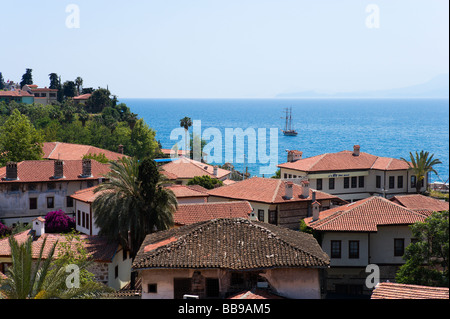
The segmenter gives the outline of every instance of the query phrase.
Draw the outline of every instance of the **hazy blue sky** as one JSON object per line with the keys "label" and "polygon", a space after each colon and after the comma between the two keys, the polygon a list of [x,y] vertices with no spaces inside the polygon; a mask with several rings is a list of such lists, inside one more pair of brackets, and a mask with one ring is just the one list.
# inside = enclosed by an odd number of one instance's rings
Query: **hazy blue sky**
{"label": "hazy blue sky", "polygon": [[[108,87],[121,98],[132,97],[181,98],[186,97],[270,97],[283,92],[310,90],[327,91],[352,91],[396,88],[425,82],[439,74],[448,73],[449,47],[449,0],[307,0],[163,0],[145,1],[23,0],[19,1],[3,1],[0,10],[3,39],[0,45],[0,69],[5,79],[19,81],[26,68],[32,68],[34,81],[41,86],[49,86],[48,73],[57,72],[64,80],[72,80],[81,75],[85,87]],[[76,4],[80,11],[79,28],[68,28],[66,8],[68,4]],[[365,9],[370,3],[379,7],[379,28],[368,28],[365,21],[370,14]]]}

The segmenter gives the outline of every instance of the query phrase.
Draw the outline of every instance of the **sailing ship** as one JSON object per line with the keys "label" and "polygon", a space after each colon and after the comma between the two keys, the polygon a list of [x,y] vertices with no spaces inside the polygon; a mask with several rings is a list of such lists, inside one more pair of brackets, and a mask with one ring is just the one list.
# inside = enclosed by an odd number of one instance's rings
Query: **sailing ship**
{"label": "sailing ship", "polygon": [[286,114],[285,119],[285,129],[283,130],[282,131],[284,135],[289,136],[295,136],[298,134],[296,130],[292,128],[292,107],[288,108],[286,108],[284,109]]}

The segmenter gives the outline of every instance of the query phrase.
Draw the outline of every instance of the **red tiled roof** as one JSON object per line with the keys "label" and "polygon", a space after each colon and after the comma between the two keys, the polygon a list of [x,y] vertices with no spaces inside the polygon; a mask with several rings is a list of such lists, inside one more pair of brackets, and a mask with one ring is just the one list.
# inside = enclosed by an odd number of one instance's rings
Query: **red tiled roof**
{"label": "red tiled roof", "polygon": [[416,285],[402,284],[396,283],[384,282],[378,284],[372,294],[371,299],[449,299],[449,287],[433,287]]}
{"label": "red tiled roof", "polygon": [[284,299],[283,297],[276,295],[265,289],[252,289],[254,290],[244,291],[230,297],[226,299],[277,299]]}
{"label": "red tiled roof", "polygon": [[278,167],[283,168],[297,170],[307,172],[334,171],[375,169],[380,170],[403,170],[409,168],[408,164],[399,159],[384,157],[380,157],[366,153],[360,152],[359,156],[354,156],[352,151],[342,151],[335,153],[328,153],[307,158],[295,161],[296,162],[289,162],[278,165]]}
{"label": "red tiled roof", "polygon": [[103,192],[99,192],[95,193],[94,191],[98,186],[99,185],[95,186],[77,191],[73,194],[69,196],[77,200],[87,203],[91,203]]}
{"label": "red tiled roof", "polygon": [[[197,176],[202,176],[207,175],[213,178],[222,178],[226,176],[232,172],[219,168],[218,167],[217,176],[214,176],[214,167],[211,165],[203,163],[190,159],[184,157],[179,159],[163,165],[161,167],[163,171],[161,173],[166,175],[168,178],[175,177],[181,179],[191,179]],[[168,172],[168,175],[164,174]]]}
{"label": "red tiled roof", "polygon": [[75,100],[85,100],[89,99],[89,97],[93,94],[88,93],[87,94],[83,94],[72,98]]}
{"label": "red tiled roof", "polygon": [[[95,236],[79,235],[85,249],[90,257],[92,257],[95,261],[104,262],[111,262],[118,245],[115,243],[111,243],[104,237]],[[43,253],[43,258],[47,258],[52,246],[57,242],[62,243],[67,242],[66,237],[62,234],[50,234],[46,233],[41,236],[32,242],[32,258],[37,259],[38,257],[45,238],[46,242]],[[8,238],[4,238],[0,240],[0,257],[11,257],[11,251]],[[19,244],[24,242],[31,236],[31,232],[28,230],[14,235]],[[59,244],[55,251],[54,257],[57,257],[61,251]],[[75,248],[75,243],[70,244]]]}
{"label": "red tiled roof", "polygon": [[190,186],[184,185],[170,185],[172,186],[167,186],[166,188],[173,191],[173,192],[177,198],[196,197],[207,197],[210,195],[206,192],[208,190],[202,191],[192,186],[200,186],[198,185],[194,185]]}
{"label": "red tiled roof", "polygon": [[318,220],[313,221],[311,216],[304,219],[305,223],[310,227],[316,230],[323,231],[353,231],[376,232],[379,225],[408,225],[419,221],[422,222],[426,219],[425,215],[413,211],[392,202],[382,197],[373,196],[359,201],[320,212]]}
{"label": "red tiled roof", "polygon": [[316,200],[335,199],[342,201],[338,196],[328,194],[323,192],[310,189],[308,198],[304,198],[301,196],[302,192],[302,186],[293,183],[293,197],[289,199],[284,198],[285,194],[285,185],[288,181],[279,179],[252,177],[252,178],[229,185],[220,187],[209,191],[208,193],[213,196],[244,200],[268,203],[284,203],[298,201],[312,201],[312,193],[316,191]]}
{"label": "red tiled roof", "polygon": [[25,161],[17,163],[18,180],[3,180],[6,176],[6,167],[0,167],[0,183],[29,182],[45,182],[60,181],[97,179],[101,178],[110,171],[109,165],[100,163],[94,160],[91,160],[91,169],[92,177],[80,177],[82,170],[82,160],[64,160],[64,178],[57,179],[53,179],[54,173],[54,161],[44,160],[32,160],[30,161]]}
{"label": "red tiled roof", "polygon": [[176,225],[184,225],[191,224],[203,221],[206,221],[218,218],[243,218],[248,219],[252,209],[251,205],[246,201],[237,201],[235,202],[216,202],[192,204],[182,204],[178,205],[178,208],[174,215],[174,221]]}
{"label": "red tiled roof", "polygon": [[46,88],[30,87],[32,92],[34,93],[34,92],[38,93],[39,92],[56,92],[59,90],[57,89],[52,89],[45,87]]}
{"label": "red tiled roof", "polygon": [[444,211],[449,210],[449,202],[447,202],[430,197],[419,194],[413,194],[409,195],[397,195],[390,199],[390,200],[407,208],[412,210],[425,212],[426,211],[430,212],[439,211]]}
{"label": "red tiled roof", "polygon": [[117,160],[125,156],[127,156],[120,153],[114,152],[96,147],[89,145],[76,144],[59,142],[44,142],[43,145],[43,151],[44,153],[43,158],[48,159],[75,160],[82,159],[84,155],[93,154],[97,155],[103,153],[108,160]]}
{"label": "red tiled roof", "polygon": [[32,97],[35,96],[31,94],[26,91],[23,90],[7,91],[0,90],[0,98],[1,96],[14,97]]}

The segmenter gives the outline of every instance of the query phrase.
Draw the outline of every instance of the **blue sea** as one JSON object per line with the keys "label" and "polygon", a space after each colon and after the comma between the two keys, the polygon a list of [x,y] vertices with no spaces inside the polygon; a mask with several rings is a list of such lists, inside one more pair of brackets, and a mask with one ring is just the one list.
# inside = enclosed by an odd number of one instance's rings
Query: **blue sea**
{"label": "blue sea", "polygon": [[[286,150],[301,150],[304,158],[331,152],[338,152],[344,150],[353,150],[353,145],[359,144],[362,152],[366,152],[374,155],[397,158],[409,158],[409,152],[425,150],[431,153],[443,163],[435,167],[439,175],[431,174],[431,180],[445,182],[449,177],[449,99],[289,99],[285,98],[273,99],[120,99],[119,100],[126,104],[156,132],[156,139],[160,141],[163,148],[170,148],[181,138],[171,139],[171,131],[180,127],[180,119],[186,116],[194,120],[200,120],[202,135],[209,127],[222,134],[223,160],[219,164],[225,163],[225,141],[226,129],[250,129],[257,133],[259,129],[266,129],[266,143],[268,155],[270,143],[277,143],[278,155],[278,164],[286,162],[287,155]],[[256,161],[252,160],[246,143],[242,148],[234,147],[234,161],[235,169],[242,171],[245,167],[252,176],[262,176],[260,167],[267,167],[268,163],[263,161],[257,156]],[[298,132],[298,136],[284,136],[281,131],[285,124],[283,108],[292,108],[292,125]],[[270,138],[270,128],[276,129],[277,135]],[[235,154],[243,151],[246,155],[245,160]],[[256,139],[262,138],[262,133]],[[265,176],[271,175],[266,172]]]}

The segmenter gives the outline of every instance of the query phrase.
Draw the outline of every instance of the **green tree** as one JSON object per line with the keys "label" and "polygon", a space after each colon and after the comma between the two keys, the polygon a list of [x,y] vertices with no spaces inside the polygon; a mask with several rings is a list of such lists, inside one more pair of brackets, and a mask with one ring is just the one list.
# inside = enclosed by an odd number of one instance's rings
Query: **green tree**
{"label": "green tree", "polygon": [[188,133],[189,127],[193,126],[192,125],[192,121],[191,118],[187,117],[185,117],[180,120],[180,127],[183,127],[185,130],[185,149],[185,154],[189,154],[188,149],[190,143],[188,143]]}
{"label": "green tree", "polygon": [[63,85],[63,93],[65,97],[74,97],[76,94],[76,85],[74,81],[65,81]]}
{"label": "green tree", "polygon": [[144,121],[143,119],[139,119],[136,123],[131,133],[130,139],[131,145],[131,156],[135,157],[139,159],[143,159],[147,157],[152,157],[157,149],[157,143],[155,139],[155,131],[150,128]]}
{"label": "green tree", "polygon": [[419,193],[424,180],[428,172],[433,172],[437,174],[436,170],[432,167],[438,164],[443,164],[439,159],[433,159],[434,154],[429,155],[429,152],[424,152],[423,150],[419,153],[416,151],[414,155],[410,151],[410,161],[408,161],[404,158],[401,158],[401,160],[405,161],[413,172],[414,176],[416,176],[416,192]]}
{"label": "green tree", "polygon": [[43,145],[43,141],[41,135],[36,130],[30,121],[27,116],[21,114],[19,110],[15,109],[6,121],[0,128],[0,166],[4,166],[9,161],[17,162],[25,160],[38,160],[42,158],[43,153],[42,149]]}
{"label": "green tree", "polygon": [[173,225],[173,214],[178,206],[173,192],[161,187],[161,177],[152,160],[143,160],[140,165],[136,159],[125,157],[118,161],[111,162],[111,171],[106,175],[107,180],[96,188],[95,192],[102,192],[93,203],[93,208],[96,212],[95,222],[100,228],[99,234],[120,242],[122,246],[128,249],[133,259],[135,257],[146,235],[156,230],[163,230]]}
{"label": "green tree", "polygon": [[417,239],[406,248],[404,258],[406,262],[400,268],[396,275],[396,282],[400,283],[430,286],[449,287],[449,211],[444,212],[435,212],[423,222],[414,223],[411,227],[413,238]]}
{"label": "green tree", "polygon": [[[46,239],[44,239],[40,249],[37,261],[33,261],[33,254],[32,249],[33,237],[30,236],[24,243],[18,243],[14,236],[9,236],[9,244],[11,251],[12,264],[8,269],[6,275],[7,279],[0,279],[0,292],[9,299],[60,299],[83,298],[96,296],[109,290],[104,286],[98,283],[90,281],[83,284],[80,282],[80,287],[67,287],[66,281],[67,277],[67,273],[63,263],[54,263],[54,259],[57,243],[53,244],[44,257],[44,253],[46,246]],[[84,269],[90,264],[86,262],[80,263],[78,265],[80,269]]]}
{"label": "green tree", "polygon": [[20,84],[21,89],[24,85],[33,84],[32,75],[32,69],[27,68],[25,73],[23,74],[22,79],[20,83]]}
{"label": "green tree", "polygon": [[5,87],[5,83],[3,77],[2,72],[0,72],[0,90],[3,90]]}
{"label": "green tree", "polygon": [[60,80],[57,74],[55,73],[50,73],[49,76],[50,81],[49,88],[52,89],[59,89],[60,87]]}
{"label": "green tree", "polygon": [[83,83],[83,79],[82,78],[78,76],[75,80],[74,82],[76,86],[76,89],[77,95],[80,95]]}
{"label": "green tree", "polygon": [[102,112],[103,108],[110,107],[112,104],[110,96],[110,91],[107,89],[100,88],[96,90],[95,90],[86,102],[85,107],[86,105],[86,110],[91,113],[97,113]]}
{"label": "green tree", "polygon": [[215,178],[211,178],[211,177],[207,175],[202,175],[204,176],[196,176],[188,181],[187,185],[199,185],[207,189],[212,189],[216,187],[223,186],[223,182]]}

